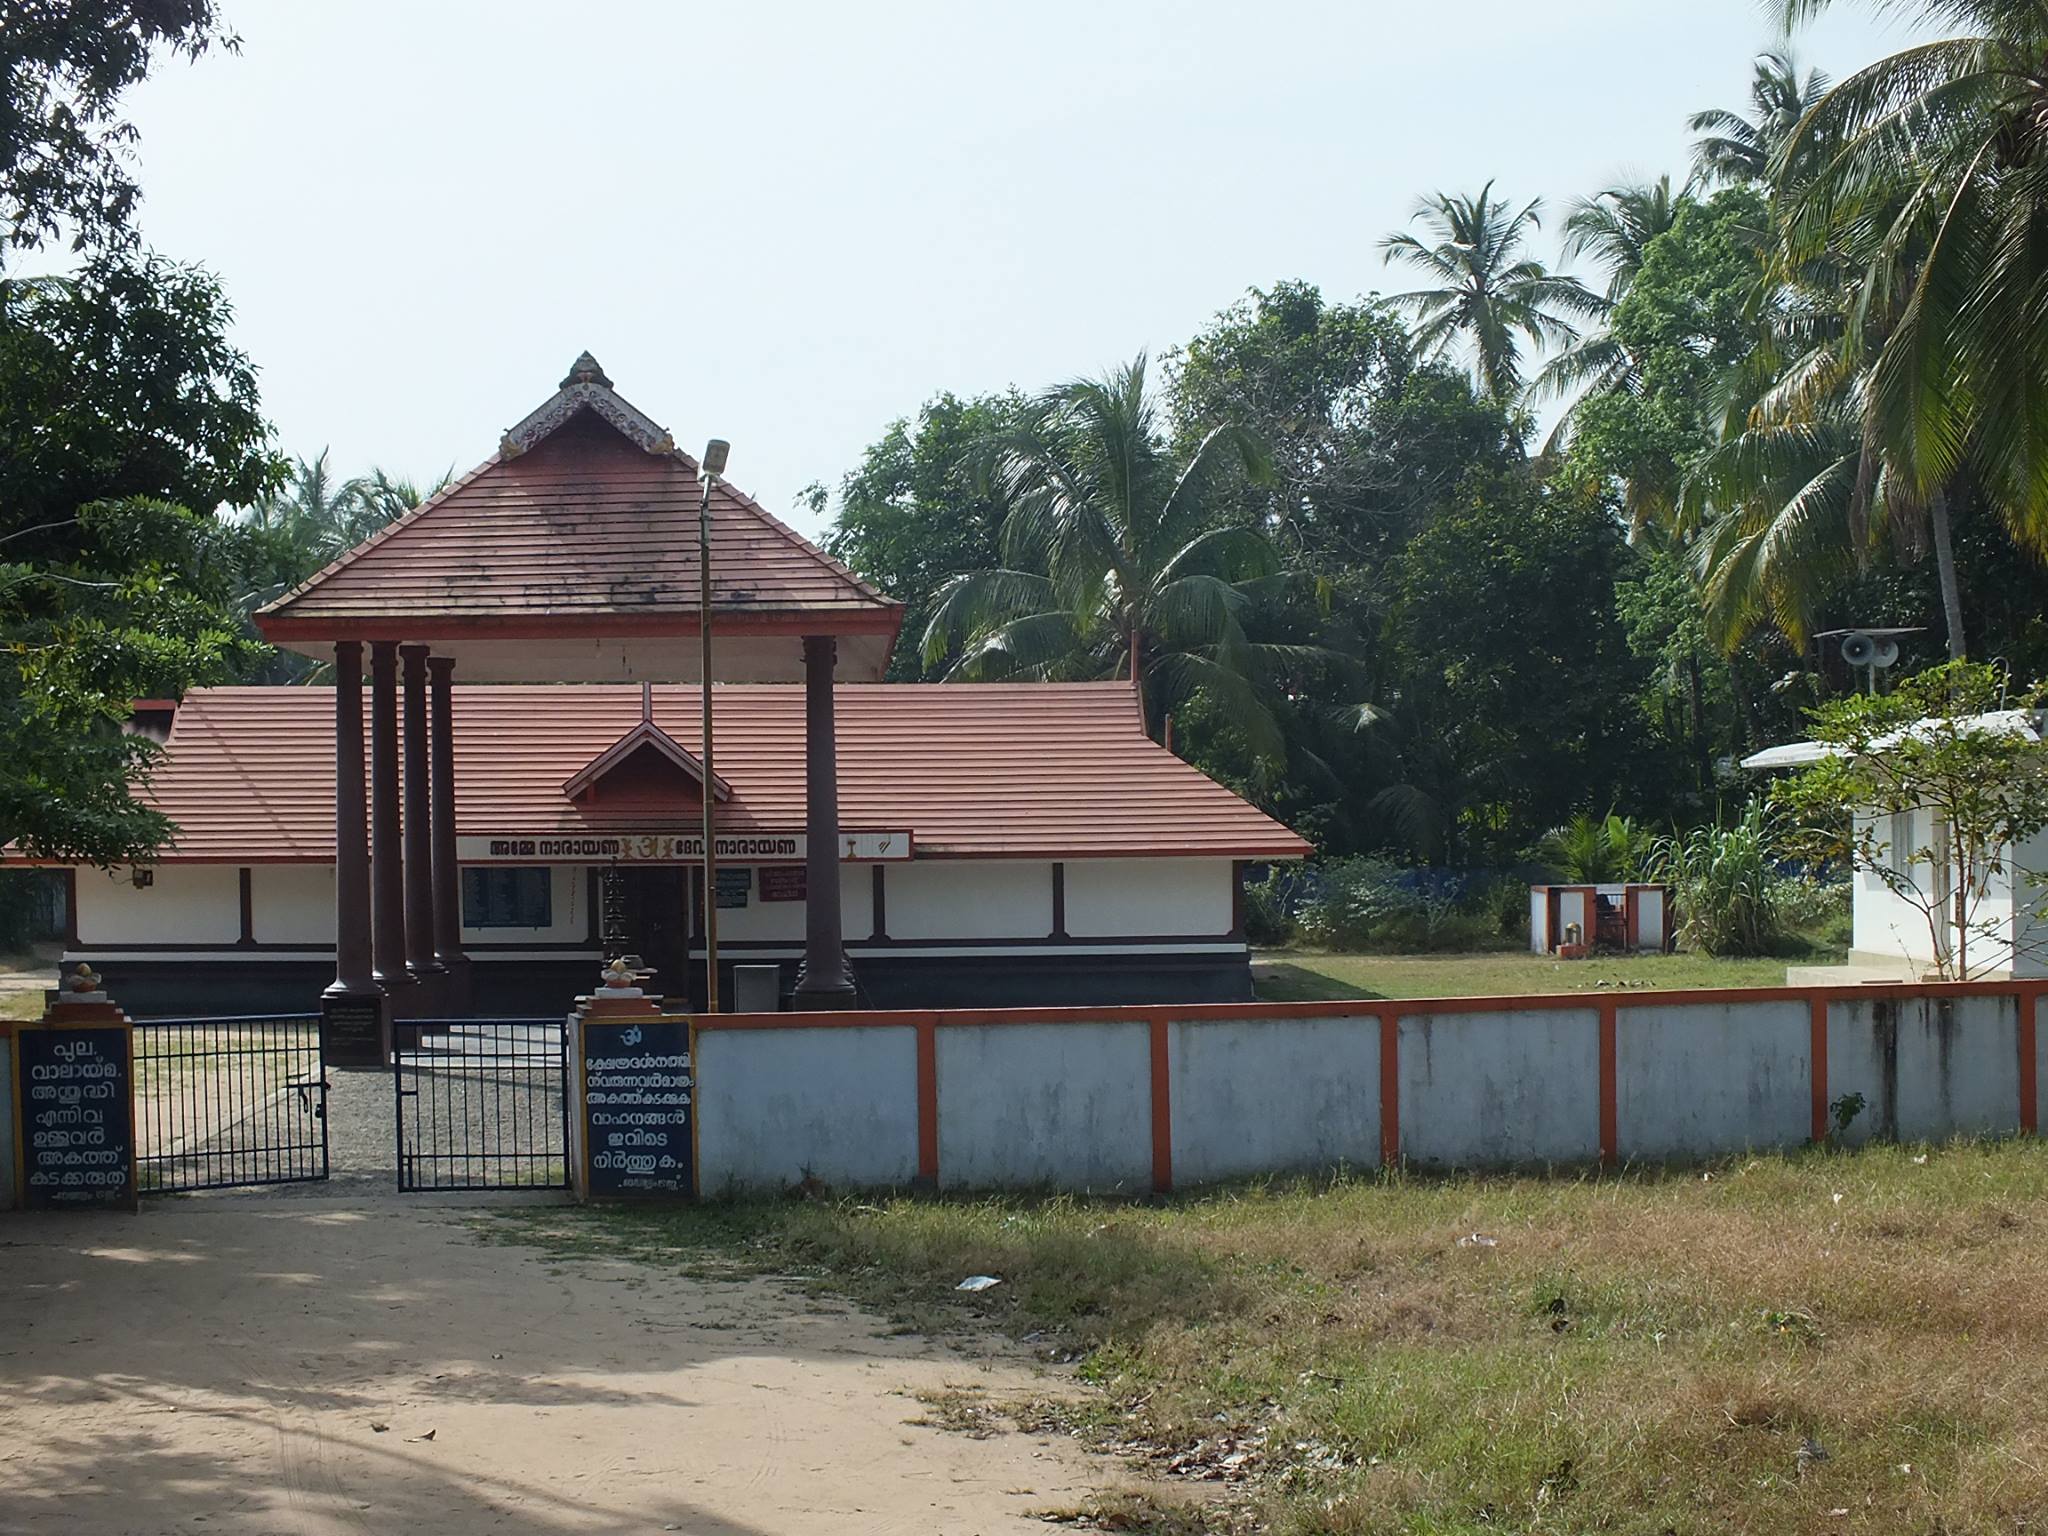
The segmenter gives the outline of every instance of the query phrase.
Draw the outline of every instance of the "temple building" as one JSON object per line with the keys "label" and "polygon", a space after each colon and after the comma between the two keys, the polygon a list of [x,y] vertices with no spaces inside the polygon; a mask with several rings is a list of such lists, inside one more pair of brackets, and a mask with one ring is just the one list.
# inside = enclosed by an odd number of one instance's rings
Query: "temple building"
{"label": "temple building", "polygon": [[[672,444],[584,355],[552,397],[507,432],[493,457],[257,615],[266,639],[331,666],[337,686],[203,689],[153,711],[167,749],[145,795],[178,826],[174,841],[147,867],[75,870],[68,962],[89,961],[133,1013],[326,1010],[349,1028],[390,1033],[390,1019],[561,1013],[608,955],[638,954],[660,992],[702,1006],[708,944],[701,827],[710,796],[718,869],[711,896],[724,1007],[743,981],[752,1005],[815,1008],[1224,1000],[1250,996],[1240,887],[1246,862],[1301,857],[1303,840],[1147,738],[1129,684],[910,685],[881,683],[903,610]],[[699,516],[709,509],[714,748],[709,771],[701,756]]]}

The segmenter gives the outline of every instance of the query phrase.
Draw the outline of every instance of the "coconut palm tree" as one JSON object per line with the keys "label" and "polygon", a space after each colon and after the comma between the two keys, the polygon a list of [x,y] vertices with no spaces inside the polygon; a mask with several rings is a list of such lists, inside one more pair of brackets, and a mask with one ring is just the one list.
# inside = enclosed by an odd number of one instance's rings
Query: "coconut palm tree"
{"label": "coconut palm tree", "polygon": [[1522,341],[1537,349],[1570,344],[1579,334],[1567,316],[1590,317],[1601,313],[1600,299],[1573,278],[1552,273],[1543,263],[1523,254],[1528,232],[1541,227],[1539,200],[1515,208],[1494,196],[1491,181],[1474,197],[1439,194],[1418,202],[1413,218],[1426,221],[1428,241],[1407,230],[1386,235],[1379,244],[1385,263],[1402,262],[1434,280],[1435,286],[1393,296],[1392,301],[1415,314],[1414,346],[1420,355],[1437,358],[1461,341],[1470,345],[1476,381],[1481,394],[1497,403],[1512,404],[1523,391]]}
{"label": "coconut palm tree", "polygon": [[1690,187],[1674,190],[1668,173],[1653,183],[1622,184],[1574,202],[1564,224],[1563,257],[1567,262],[1590,256],[1608,273],[1605,297],[1610,304],[1620,301],[1641,268],[1650,242],[1673,226],[1681,209],[1691,200]]}
{"label": "coconut palm tree", "polygon": [[1280,555],[1262,532],[1242,526],[1218,526],[1206,496],[1217,471],[1230,461],[1257,479],[1268,474],[1264,452],[1240,429],[1224,425],[1208,431],[1184,460],[1175,460],[1162,433],[1143,355],[1102,378],[1064,383],[1028,403],[1019,426],[984,445],[982,470],[1004,510],[999,542],[1003,567],[956,575],[941,587],[922,642],[928,666],[951,660],[949,680],[1131,677],[1147,731],[1161,735],[1164,712],[1178,698],[1202,691],[1228,711],[1259,759],[1274,764],[1283,758],[1281,731],[1262,685],[1300,649],[1254,643],[1245,630],[1254,605],[1282,580]]}
{"label": "coconut palm tree", "polygon": [[1558,398],[1575,397],[1554,428],[1545,451],[1553,450],[1569,437],[1578,405],[1589,399],[1639,389],[1638,362],[1614,335],[1606,319],[1626,295],[1644,261],[1650,242],[1670,229],[1690,199],[1690,188],[1674,191],[1668,174],[1651,183],[1624,184],[1576,201],[1565,222],[1562,255],[1567,262],[1590,256],[1607,272],[1607,285],[1600,306],[1601,323],[1551,359],[1537,376],[1533,388],[1540,395]]}
{"label": "coconut palm tree", "polygon": [[1692,114],[1686,126],[1700,136],[1694,147],[1696,174],[1706,183],[1759,184],[1775,180],[1781,158],[1808,113],[1829,89],[1829,77],[1816,69],[1802,72],[1788,42],[1756,57],[1751,92],[1752,117],[1724,109],[1709,109]]}
{"label": "coconut palm tree", "polygon": [[[1938,513],[1965,474],[1984,487],[2018,542],[2048,550],[2048,293],[2048,32],[2048,7],[2039,0],[1918,0],[1908,9],[1957,28],[1956,34],[1911,46],[1845,78],[1807,111],[1785,152],[1788,165],[1812,147],[1818,167],[1806,183],[1778,178],[1792,251],[1830,242],[1846,245],[1862,269],[1852,317],[1881,314],[1888,324],[1880,342],[1868,340],[1870,423],[1895,471]],[[1828,0],[1777,0],[1788,25],[1826,10]]]}

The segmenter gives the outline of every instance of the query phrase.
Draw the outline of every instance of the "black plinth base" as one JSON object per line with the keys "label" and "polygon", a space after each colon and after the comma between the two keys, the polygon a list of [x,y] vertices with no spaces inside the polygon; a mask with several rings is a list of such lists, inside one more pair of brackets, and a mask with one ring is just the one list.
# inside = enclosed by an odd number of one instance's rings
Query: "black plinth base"
{"label": "black plinth base", "polygon": [[383,993],[371,994],[325,994],[321,1001],[321,1047],[323,1063],[329,1066],[382,1068],[390,1062],[392,1044],[392,1029],[389,1000]]}

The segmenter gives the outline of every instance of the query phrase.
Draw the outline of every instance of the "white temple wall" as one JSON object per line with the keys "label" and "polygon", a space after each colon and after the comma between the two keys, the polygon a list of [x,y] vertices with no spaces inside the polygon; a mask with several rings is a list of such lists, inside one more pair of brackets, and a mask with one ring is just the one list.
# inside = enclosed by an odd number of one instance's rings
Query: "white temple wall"
{"label": "white temple wall", "polygon": [[138,889],[127,866],[104,871],[86,867],[76,870],[77,929],[81,945],[117,946],[127,944],[235,944],[241,935],[239,868],[232,865],[166,863],[145,867],[149,884]]}
{"label": "white temple wall", "polygon": [[291,943],[331,945],[335,940],[336,920],[335,874],[333,865],[251,865],[253,935],[258,944]]}
{"label": "white temple wall", "polygon": [[1117,937],[1151,935],[1185,937],[1226,937],[1234,927],[1236,882],[1232,860],[1185,858],[1068,861],[1064,866],[1066,931],[1073,937]]}
{"label": "white temple wall", "polygon": [[981,861],[918,861],[888,865],[886,879],[886,928],[894,940],[1046,937],[1053,928],[1052,875],[1050,862],[1028,860]]}

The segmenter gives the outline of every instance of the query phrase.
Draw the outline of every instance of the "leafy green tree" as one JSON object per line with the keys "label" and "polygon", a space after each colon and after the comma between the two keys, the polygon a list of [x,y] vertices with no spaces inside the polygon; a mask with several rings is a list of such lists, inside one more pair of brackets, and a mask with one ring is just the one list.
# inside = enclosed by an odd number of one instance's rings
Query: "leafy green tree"
{"label": "leafy green tree", "polygon": [[1674,194],[1668,174],[1655,183],[1617,186],[1576,202],[1566,221],[1562,256],[1567,262],[1590,256],[1606,271],[1608,282],[1600,307],[1601,323],[1548,361],[1536,380],[1537,394],[1576,398],[1557,424],[1546,453],[1568,439],[1582,405],[1589,399],[1635,395],[1641,388],[1640,359],[1616,333],[1613,322],[1615,307],[1625,300],[1655,241],[1670,231],[1692,200],[1688,191]]}
{"label": "leafy green tree", "polygon": [[1401,660],[1399,694],[1385,697],[1387,723],[1412,746],[1392,761],[1372,801],[1394,835],[1418,855],[1455,861],[1512,860],[1544,831],[1592,802],[1634,812],[1662,785],[1661,764],[1637,706],[1648,668],[1633,653],[1616,611],[1616,583],[1632,570],[1633,558],[1608,507],[1598,497],[1513,475],[1475,482],[1410,543],[1400,560],[1388,638]]}
{"label": "leafy green tree", "polygon": [[0,247],[38,247],[68,229],[80,250],[126,243],[139,192],[128,170],[137,130],[118,113],[121,93],[143,79],[160,55],[196,58],[214,46],[236,48],[239,42],[221,27],[213,0],[0,0]]}
{"label": "leafy green tree", "polygon": [[0,282],[0,765],[0,841],[33,854],[105,862],[140,857],[169,831],[127,793],[154,755],[150,744],[119,729],[133,698],[176,694],[192,683],[227,680],[256,658],[234,623],[233,600],[248,554],[243,533],[210,515],[216,504],[257,499],[275,471],[248,361],[227,342],[228,309],[209,275],[151,257],[99,256],[72,280]]}
{"label": "leafy green tree", "polygon": [[1756,237],[1769,220],[1762,197],[1746,190],[1724,192],[1705,202],[1681,201],[1668,226],[1643,241],[1633,269],[1612,269],[1626,277],[1600,336],[1614,348],[1619,365],[1573,409],[1572,467],[1619,483],[1633,528],[1673,521],[1683,476],[1714,444],[1722,424],[1714,406],[1723,380],[1757,346],[1758,326],[1750,308],[1765,275]]}
{"label": "leafy green tree", "polygon": [[1261,759],[1276,764],[1285,754],[1282,734],[1268,703],[1269,686],[1289,655],[1275,646],[1254,643],[1246,627],[1261,596],[1282,575],[1279,554],[1261,531],[1217,524],[1206,494],[1216,467],[1227,459],[1262,474],[1262,451],[1240,427],[1216,426],[1184,458],[1169,451],[1143,355],[1129,366],[1052,389],[1026,405],[1015,428],[986,446],[985,470],[1003,508],[999,568],[963,572],[942,586],[923,640],[927,663],[957,655],[946,675],[955,679],[1129,677],[1137,684],[1144,727],[1160,737],[1168,708],[1199,692],[1226,703]]}
{"label": "leafy green tree", "polygon": [[1440,358],[1459,342],[1468,345],[1481,395],[1506,405],[1519,398],[1524,381],[1523,343],[1537,350],[1568,345],[1578,337],[1572,321],[1598,315],[1599,300],[1574,278],[1558,275],[1524,251],[1529,232],[1540,227],[1540,200],[1517,207],[1494,197],[1491,181],[1475,196],[1438,194],[1420,201],[1413,217],[1425,222],[1427,239],[1405,230],[1389,234],[1379,242],[1384,260],[1411,266],[1432,281],[1432,286],[1394,296],[1392,302],[1415,314],[1414,347],[1423,357]]}
{"label": "leafy green tree", "polygon": [[1190,452],[1217,421],[1236,424],[1267,448],[1272,474],[1253,478],[1220,466],[1218,497],[1235,503],[1235,521],[1273,529],[1281,541],[1297,545],[1320,575],[1340,581],[1346,571],[1374,569],[1440,506],[1475,465],[1504,468],[1516,459],[1510,421],[1499,405],[1479,399],[1466,379],[1443,366],[1416,364],[1402,322],[1380,302],[1331,303],[1309,283],[1280,283],[1226,310],[1175,357],[1173,399],[1175,441]]}
{"label": "leafy green tree", "polygon": [[2014,851],[2048,824],[2048,760],[2028,716],[2048,702],[2048,683],[2015,688],[2004,666],[1957,660],[1902,679],[1891,694],[1849,694],[1812,711],[1811,736],[1829,749],[1824,757],[1780,782],[1773,795],[1797,823],[1797,845],[1812,857],[1846,862],[1859,874],[1879,883],[1924,921],[1941,977],[1964,981],[2011,962],[2016,942],[2022,954],[2041,952],[2025,938],[2048,921],[2048,901],[2036,871],[2022,870],[2014,863]]}
{"label": "leafy green tree", "polygon": [[977,449],[1015,428],[1025,405],[1015,392],[963,400],[949,392],[934,396],[913,420],[895,421],[840,483],[838,518],[823,542],[829,552],[906,605],[905,620],[888,674],[893,681],[931,680],[943,674],[957,657],[946,655],[926,664],[921,649],[940,587],[959,573],[995,568],[1000,562],[997,540],[1002,508],[976,466]]}

